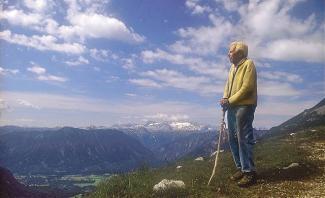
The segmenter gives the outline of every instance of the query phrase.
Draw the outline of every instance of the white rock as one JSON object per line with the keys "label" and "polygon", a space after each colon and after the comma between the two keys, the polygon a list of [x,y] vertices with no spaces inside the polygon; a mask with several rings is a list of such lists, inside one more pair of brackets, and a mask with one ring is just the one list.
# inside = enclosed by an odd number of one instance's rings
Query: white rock
{"label": "white rock", "polygon": [[290,133],[290,136],[292,136],[296,135],[296,133]]}
{"label": "white rock", "polygon": [[153,189],[154,191],[158,191],[165,190],[171,188],[185,188],[185,183],[183,181],[179,180],[171,180],[163,179],[163,180],[158,183],[159,184],[154,185]]}
{"label": "white rock", "polygon": [[298,167],[299,165],[299,163],[293,163],[288,166],[286,167],[283,167],[283,169],[287,169],[295,167]]}
{"label": "white rock", "polygon": [[175,168],[179,169],[183,167],[182,166],[178,166]]}
{"label": "white rock", "polygon": [[204,160],[203,157],[199,157],[194,160],[196,161],[203,161]]}

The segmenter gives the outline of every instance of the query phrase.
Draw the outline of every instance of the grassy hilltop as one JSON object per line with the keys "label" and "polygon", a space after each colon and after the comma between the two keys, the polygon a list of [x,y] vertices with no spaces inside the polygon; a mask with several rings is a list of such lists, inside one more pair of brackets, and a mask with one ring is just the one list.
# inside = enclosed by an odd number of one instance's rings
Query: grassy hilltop
{"label": "grassy hilltop", "polygon": [[[143,168],[131,173],[111,177],[100,183],[97,187],[96,191],[87,196],[91,198],[110,197],[325,197],[325,126],[320,126],[297,131],[293,134],[284,134],[268,138],[257,143],[255,147],[255,159],[258,175],[258,179],[257,184],[248,188],[240,188],[227,178],[235,171],[234,164],[232,160],[230,152],[223,152],[220,156],[216,175],[213,180],[211,186],[206,186],[214,164],[214,157],[205,157],[203,161],[194,161],[194,159],[184,159],[159,169],[151,169]],[[163,179],[183,180],[186,186],[186,189],[172,189],[158,193],[153,191],[153,186]],[[282,169],[288,166],[292,163],[298,163],[299,166],[286,169]],[[182,168],[176,169],[177,166],[182,166]]]}

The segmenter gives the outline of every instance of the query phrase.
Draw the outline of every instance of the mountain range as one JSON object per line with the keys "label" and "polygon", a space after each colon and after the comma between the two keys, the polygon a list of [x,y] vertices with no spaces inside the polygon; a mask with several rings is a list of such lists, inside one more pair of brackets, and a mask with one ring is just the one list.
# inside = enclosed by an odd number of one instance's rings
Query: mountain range
{"label": "mountain range", "polygon": [[[218,133],[212,127],[186,122],[148,122],[142,125],[136,124],[120,125],[116,125],[109,129],[101,127],[88,127],[84,129],[68,127],[58,128],[29,128],[13,126],[4,126],[0,127],[0,164],[1,182],[0,196],[8,196],[8,193],[14,195],[27,195],[24,197],[44,197],[44,194],[35,191],[17,182],[11,172],[18,174],[25,174],[29,175],[38,174],[59,174],[117,172],[125,172],[139,167],[143,165],[156,166],[188,156],[192,157],[209,155],[215,150]],[[268,130],[254,130],[255,135],[259,138],[265,138],[278,135],[287,134],[298,130],[325,125],[325,99],[313,107],[308,109],[279,125]]]}
{"label": "mountain range", "polygon": [[15,173],[26,174],[55,174],[97,172],[117,172],[126,171],[142,165],[146,163],[153,164],[156,160],[155,156],[150,150],[146,148],[138,141],[125,133],[112,129],[99,129],[89,130],[67,127],[55,130],[33,130],[22,128],[13,132],[10,127],[1,128],[0,140],[1,139],[0,164],[8,168]]}
{"label": "mountain range", "polygon": [[[179,122],[174,121],[170,122],[163,122],[151,121],[144,124],[133,124],[115,125],[110,128],[96,127],[90,127],[82,129],[69,127],[57,128],[28,128],[13,126],[6,126],[0,127],[0,165],[7,168],[15,173],[30,174],[34,174],[38,173],[49,174],[82,173],[115,172],[122,172],[134,169],[144,165],[155,166],[170,162],[188,156],[206,156],[211,154],[216,148],[216,142],[218,135],[216,128],[211,127],[185,121]],[[308,109],[280,125],[269,130],[254,130],[256,138],[266,137],[278,134],[287,133],[294,130],[303,129],[304,127],[321,125],[325,123],[325,98],[313,108]]]}

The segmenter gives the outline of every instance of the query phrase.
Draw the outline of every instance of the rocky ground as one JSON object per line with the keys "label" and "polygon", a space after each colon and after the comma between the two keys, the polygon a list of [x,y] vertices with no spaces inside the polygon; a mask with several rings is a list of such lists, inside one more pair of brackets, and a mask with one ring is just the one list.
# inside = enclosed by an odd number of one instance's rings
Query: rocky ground
{"label": "rocky ground", "polygon": [[[297,144],[299,149],[303,151],[307,154],[306,157],[305,164],[293,163],[286,167],[279,168],[277,172],[273,174],[278,176],[275,176],[272,180],[272,176],[264,179],[263,178],[258,180],[258,184],[252,189],[258,188],[259,193],[255,197],[261,197],[261,192],[265,192],[266,197],[305,197],[303,198],[325,197],[325,139],[321,137],[322,138],[318,138],[302,137],[301,133],[304,136],[310,132],[320,132],[313,129],[308,130],[310,131],[303,131],[299,133],[291,133],[289,137],[284,140],[287,144]],[[321,132],[325,133],[325,131]]]}
{"label": "rocky ground", "polygon": [[304,186],[306,190],[299,195],[302,197],[325,197],[325,141],[323,140],[317,140],[314,142],[310,143],[303,143],[300,147],[308,153],[309,153],[308,159],[312,161],[318,161],[319,167],[321,174],[317,175],[314,176],[316,177],[311,178],[308,180],[299,182],[300,184]]}

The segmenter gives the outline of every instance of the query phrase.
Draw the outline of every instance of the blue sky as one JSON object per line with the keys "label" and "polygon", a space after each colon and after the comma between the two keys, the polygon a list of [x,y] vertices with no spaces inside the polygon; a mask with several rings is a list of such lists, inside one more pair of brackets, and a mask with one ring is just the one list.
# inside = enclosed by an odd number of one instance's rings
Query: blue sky
{"label": "blue sky", "polygon": [[249,45],[249,56],[255,63],[258,73],[258,106],[255,117],[254,127],[271,127],[279,124],[307,108],[311,107],[324,98],[325,28],[324,10],[325,4],[322,0],[309,1],[303,0],[282,1],[278,0],[263,1],[191,0],[178,1],[172,0],[151,1],[147,0],[105,0],[65,0],[59,1],[37,0],[24,0],[20,1],[1,1],[0,26],[0,93],[1,125],[42,126],[73,126],[80,127],[92,125],[108,126],[120,123],[141,123],[151,120],[191,121],[214,125],[219,123],[221,111],[218,104],[230,65],[227,58],[228,44],[235,40],[243,40]]}

